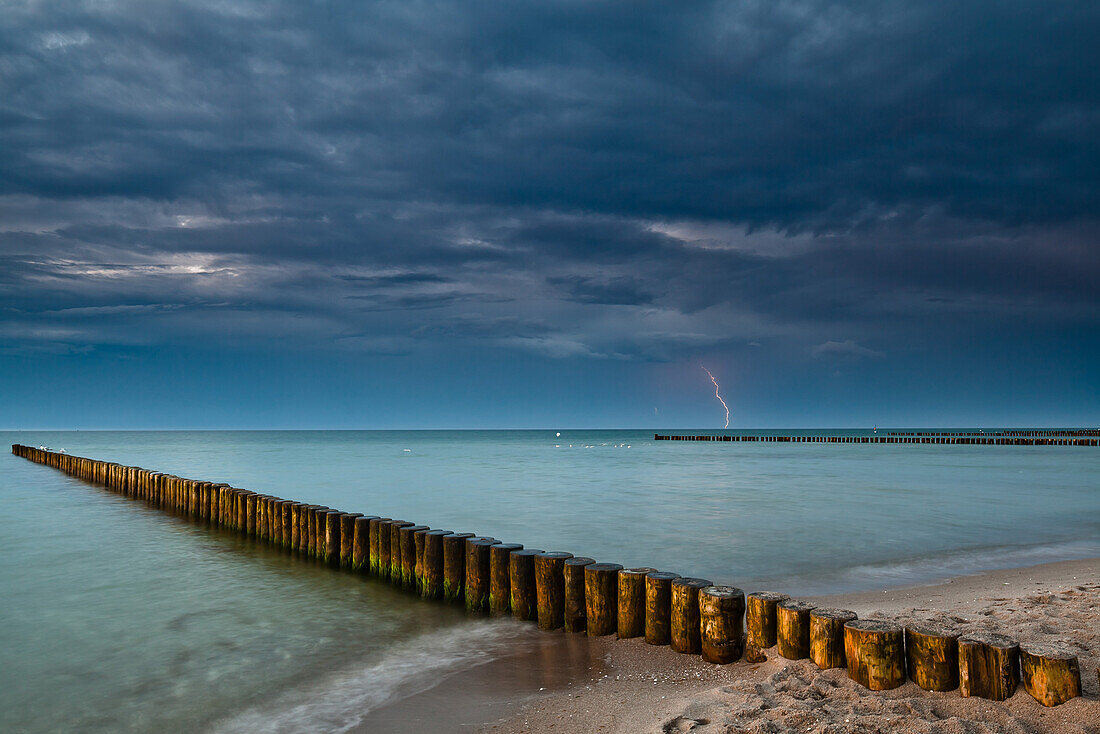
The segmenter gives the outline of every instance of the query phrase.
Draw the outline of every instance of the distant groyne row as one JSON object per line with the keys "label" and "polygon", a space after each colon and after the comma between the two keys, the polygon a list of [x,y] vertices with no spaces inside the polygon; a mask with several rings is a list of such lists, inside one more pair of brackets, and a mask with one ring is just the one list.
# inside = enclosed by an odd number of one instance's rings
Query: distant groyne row
{"label": "distant groyne row", "polygon": [[1099,438],[1065,437],[1060,438],[1009,436],[930,434],[891,434],[883,436],[821,436],[799,435],[670,435],[654,434],[654,440],[661,441],[769,442],[798,443],[890,444],[994,445],[1003,446],[1099,446]]}
{"label": "distant groyne row", "polygon": [[887,436],[970,436],[993,437],[1079,437],[1100,436],[1100,429],[1065,429],[1035,430],[1013,429],[1014,430],[966,432],[937,431],[939,432],[919,431],[909,432],[891,431],[887,432]]}
{"label": "distant groyne row", "polygon": [[873,690],[892,689],[910,679],[923,689],[1001,700],[1013,695],[1019,683],[1044,706],[1055,706],[1081,694],[1078,658],[1063,646],[1019,644],[1007,635],[966,633],[942,624],[902,625],[886,620],[862,619],[848,610],[821,608],[776,592],[744,593],[741,589],[648,568],[628,568],[562,552],[549,552],[470,533],[453,532],[384,517],[344,512],[320,505],[297,502],[213,482],[197,480],[16,444],[11,452],[190,521],[237,533],[341,570],[375,577],[427,599],[462,604],[472,615],[507,615],[537,623],[540,629],[637,638],[718,664],[765,661],[769,647],[790,661],[808,658],[821,669],[846,668],[850,678]]}

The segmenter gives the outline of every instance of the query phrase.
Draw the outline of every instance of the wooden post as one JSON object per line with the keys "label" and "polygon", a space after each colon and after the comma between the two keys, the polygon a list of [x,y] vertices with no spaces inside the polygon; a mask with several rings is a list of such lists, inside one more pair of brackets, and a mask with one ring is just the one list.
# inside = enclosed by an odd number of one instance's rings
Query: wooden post
{"label": "wooden post", "polygon": [[777,606],[779,602],[790,600],[789,595],[767,591],[760,591],[747,594],[747,604],[746,623],[749,643],[761,649],[767,649],[777,644]]}
{"label": "wooden post", "polygon": [[1041,704],[1048,707],[1057,706],[1073,698],[1081,695],[1081,678],[1078,660],[1073,651],[1063,645],[1051,644],[1025,643],[1020,645],[1021,677],[1024,688]]}
{"label": "wooden post", "polygon": [[621,639],[631,638],[644,635],[645,629],[645,610],[646,606],[645,591],[645,578],[647,574],[657,570],[649,567],[637,567],[619,570],[618,577],[617,602],[617,636]]}
{"label": "wooden post", "polygon": [[246,505],[244,531],[247,535],[251,536],[255,535],[257,527],[256,519],[257,503],[258,498],[256,494],[249,492],[245,498]]}
{"label": "wooden post", "polygon": [[849,678],[872,690],[887,690],[901,686],[905,680],[904,630],[899,624],[881,620],[856,619],[844,625],[845,651]]}
{"label": "wooden post", "polygon": [[744,650],[744,638],[742,620],[745,610],[745,594],[740,588],[725,586],[710,586],[699,591],[699,600],[702,656],[704,660],[718,664],[725,664],[734,662],[740,658]]}
{"label": "wooden post", "polygon": [[282,532],[282,542],[283,546],[289,549],[291,547],[291,543],[294,527],[293,509],[297,503],[292,501],[283,501]]}
{"label": "wooden post", "polygon": [[324,562],[325,556],[325,545],[327,534],[327,514],[333,510],[326,506],[321,506],[313,511],[313,547],[311,551],[312,556]]}
{"label": "wooden post", "polygon": [[389,564],[390,568],[388,577],[391,583],[399,586],[403,584],[402,554],[401,551],[401,529],[413,525],[413,523],[405,521],[395,520],[390,522],[389,527],[390,532],[389,551]]}
{"label": "wooden post", "polygon": [[537,595],[534,571],[534,556],[544,551],[540,549],[527,548],[514,551],[509,555],[509,568],[510,602],[513,617],[525,621],[537,619]]}
{"label": "wooden post", "polygon": [[423,594],[424,574],[424,560],[425,534],[431,531],[425,526],[420,526],[423,528],[413,532],[415,562],[414,566],[415,588],[415,593],[419,594]]}
{"label": "wooden post", "polygon": [[407,591],[415,591],[417,587],[417,580],[415,575],[416,557],[415,539],[414,534],[419,531],[428,531],[430,527],[423,525],[408,525],[399,529],[400,560],[401,574],[401,587]]}
{"label": "wooden post", "polygon": [[453,533],[443,537],[443,597],[446,602],[464,602],[465,564],[465,542],[467,538],[476,537],[471,533]]}
{"label": "wooden post", "polygon": [[1018,680],[1019,647],[1015,640],[999,634],[978,632],[968,634],[958,639],[960,690],[962,697],[976,696],[996,701],[1006,700],[1015,692]]}
{"label": "wooden post", "polygon": [[777,637],[778,651],[785,658],[793,660],[808,658],[810,650],[809,623],[809,613],[815,606],[798,600],[788,599],[778,603],[776,607]]}
{"label": "wooden post", "polygon": [[857,614],[849,610],[825,608],[814,608],[809,613],[809,656],[816,666],[823,670],[846,667],[846,660],[844,648],[844,626],[847,622],[857,619]]}
{"label": "wooden post", "polygon": [[[369,556],[368,560],[369,568],[369,573],[376,576],[380,575],[380,565],[381,551],[380,538],[382,530],[386,523],[390,522],[392,518],[375,518],[370,521],[369,528]],[[387,563],[388,561],[388,550],[387,552]]]}
{"label": "wooden post", "polygon": [[923,690],[943,692],[954,690],[959,687],[959,674],[957,634],[946,627],[930,623],[907,625],[905,632],[907,663],[909,678]]}
{"label": "wooden post", "polygon": [[623,568],[620,564],[606,563],[594,563],[585,566],[586,629],[589,637],[609,635],[617,631],[618,617],[618,574]]}
{"label": "wooden post", "polygon": [[648,644],[655,645],[668,645],[670,641],[671,629],[671,581],[680,577],[676,573],[655,571],[647,574],[644,581],[645,591],[645,639]]}
{"label": "wooden post", "polygon": [[443,537],[454,534],[450,531],[442,530],[430,530],[425,533],[425,545],[422,565],[423,581],[421,596],[426,599],[439,599],[443,597],[444,575],[444,556]]}
{"label": "wooden post", "polygon": [[357,519],[362,517],[362,513],[342,513],[340,520],[340,535],[339,562],[342,567],[347,568],[351,568],[353,564],[353,550],[355,538],[355,528]]}
{"label": "wooden post", "polygon": [[697,654],[701,652],[699,596],[700,590],[714,585],[708,580],[690,577],[680,577],[671,581],[671,614],[670,643],[673,650],[686,654]]}
{"label": "wooden post", "polygon": [[489,610],[491,615],[502,616],[507,614],[511,611],[510,598],[510,587],[509,556],[514,551],[523,549],[523,545],[511,543],[507,544],[501,543],[490,546],[489,550],[490,560],[489,576],[490,580],[489,595]]}
{"label": "wooden post", "polygon": [[564,562],[574,555],[570,553],[560,552],[544,552],[534,556],[538,628],[549,631],[564,626]]}
{"label": "wooden post", "polygon": [[353,571],[365,573],[369,570],[369,537],[371,520],[379,519],[375,516],[360,516],[355,518],[353,531],[352,554],[351,566]]}
{"label": "wooden post", "polygon": [[336,567],[340,566],[342,518],[344,513],[337,510],[329,510],[325,515],[325,527],[324,544],[321,554],[323,561],[328,565]]}
{"label": "wooden post", "polygon": [[587,617],[585,595],[585,581],[584,568],[596,562],[594,559],[586,557],[573,557],[565,561],[563,567],[564,614],[563,623],[565,631],[576,633],[585,632]]}
{"label": "wooden post", "polygon": [[466,538],[465,547],[465,570],[464,591],[465,607],[468,612],[474,614],[487,614],[490,588],[490,547],[500,543],[496,539],[479,537]]}

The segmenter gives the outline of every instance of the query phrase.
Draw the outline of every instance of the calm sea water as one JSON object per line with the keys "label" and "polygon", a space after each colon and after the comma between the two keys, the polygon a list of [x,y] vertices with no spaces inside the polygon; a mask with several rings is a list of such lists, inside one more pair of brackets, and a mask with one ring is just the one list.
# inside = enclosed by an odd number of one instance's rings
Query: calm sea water
{"label": "calm sea water", "polygon": [[[901,585],[986,569],[1100,555],[1100,448],[653,442],[650,431],[247,432],[27,432],[0,433],[0,443],[38,445],[355,511],[388,516],[629,565],[646,565],[739,585],[807,594]],[[417,601],[380,583],[337,573],[227,534],[193,525],[5,453],[0,459],[0,731],[339,731],[357,727],[369,713],[422,690],[452,672],[536,643],[530,626],[468,619],[460,610]]]}

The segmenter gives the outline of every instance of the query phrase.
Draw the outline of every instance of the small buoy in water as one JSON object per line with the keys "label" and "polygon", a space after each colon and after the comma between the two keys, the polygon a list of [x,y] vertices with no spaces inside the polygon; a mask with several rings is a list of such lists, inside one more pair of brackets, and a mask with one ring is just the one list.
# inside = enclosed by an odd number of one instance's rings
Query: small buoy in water
{"label": "small buoy in water", "polygon": [[411,449],[407,448],[403,449],[404,452],[411,452]]}
{"label": "small buoy in water", "polygon": [[560,432],[556,432],[556,437],[560,437],[561,433]]}

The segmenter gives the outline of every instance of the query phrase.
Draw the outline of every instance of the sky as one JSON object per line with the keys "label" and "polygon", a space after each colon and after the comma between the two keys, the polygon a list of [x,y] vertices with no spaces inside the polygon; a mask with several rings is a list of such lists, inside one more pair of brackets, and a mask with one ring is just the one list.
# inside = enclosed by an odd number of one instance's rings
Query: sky
{"label": "sky", "polygon": [[1086,2],[742,0],[738,2],[564,0],[218,1],[0,1],[0,428],[721,428],[725,415],[703,366],[713,372],[731,411],[730,428],[884,426],[1063,426],[1100,424],[1100,4]]}

